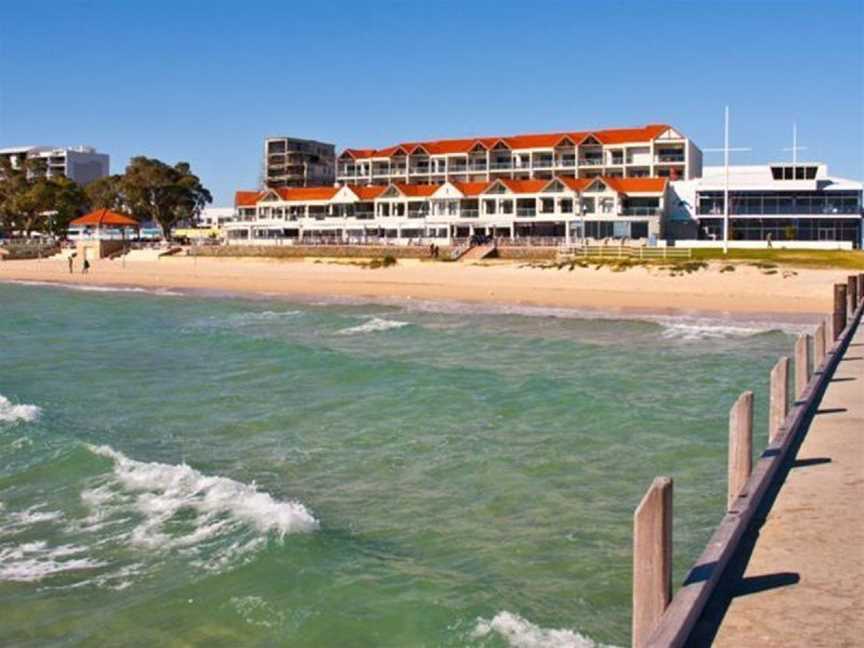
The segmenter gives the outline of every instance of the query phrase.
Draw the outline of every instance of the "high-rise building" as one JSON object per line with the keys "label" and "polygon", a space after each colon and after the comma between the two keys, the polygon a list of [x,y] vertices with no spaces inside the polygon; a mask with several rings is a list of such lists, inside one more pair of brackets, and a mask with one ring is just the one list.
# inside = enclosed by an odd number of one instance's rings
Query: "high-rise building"
{"label": "high-rise building", "polygon": [[0,149],[0,158],[5,158],[9,160],[14,168],[21,168],[26,160],[38,160],[40,163],[33,172],[42,174],[48,177],[65,176],[83,186],[109,174],[109,158],[107,154],[99,153],[92,147],[87,146],[69,147],[35,146],[21,146]]}
{"label": "high-rise building", "polygon": [[270,137],[265,140],[264,155],[264,182],[270,188],[290,187],[323,186],[335,184],[335,148],[333,144],[290,137]]}

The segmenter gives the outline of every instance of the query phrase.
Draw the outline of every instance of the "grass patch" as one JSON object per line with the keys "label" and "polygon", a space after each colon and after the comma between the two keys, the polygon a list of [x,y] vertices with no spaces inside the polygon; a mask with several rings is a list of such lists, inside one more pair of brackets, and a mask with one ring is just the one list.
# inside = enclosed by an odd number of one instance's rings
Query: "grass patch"
{"label": "grass patch", "polygon": [[693,259],[705,261],[737,261],[767,264],[771,264],[775,267],[782,266],[804,268],[819,268],[859,270],[864,271],[864,251],[858,250],[847,251],[837,250],[790,250],[774,249],[744,250],[730,249],[726,256],[721,249],[693,249]]}

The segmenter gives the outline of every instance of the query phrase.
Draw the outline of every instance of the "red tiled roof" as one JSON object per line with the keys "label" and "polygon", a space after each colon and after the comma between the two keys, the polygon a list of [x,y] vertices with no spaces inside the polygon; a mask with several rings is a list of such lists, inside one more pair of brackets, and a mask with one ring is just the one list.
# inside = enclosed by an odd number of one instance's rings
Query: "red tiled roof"
{"label": "red tiled roof", "polygon": [[354,159],[368,158],[375,154],[375,149],[346,149],[339,155],[340,159],[347,157]]}
{"label": "red tiled roof", "polygon": [[386,190],[386,186],[378,185],[367,186],[359,185],[346,185],[346,187],[356,195],[360,200],[373,200]]}
{"label": "red tiled roof", "polygon": [[126,215],[113,212],[107,209],[99,209],[71,221],[68,225],[81,226],[115,226],[120,227],[127,226],[138,227],[139,223],[132,218]]}
{"label": "red tiled roof", "polygon": [[481,194],[491,183],[486,181],[476,182],[458,182],[454,181],[450,183],[461,192],[465,196],[476,196]]}
{"label": "red tiled roof", "polygon": [[514,193],[538,193],[551,181],[548,179],[520,180],[505,178],[501,178],[500,182],[504,184],[508,189]]}
{"label": "red tiled roof", "polygon": [[601,179],[610,187],[614,190],[620,193],[664,193],[667,183],[667,178],[653,177],[625,178],[615,177],[602,177]]}
{"label": "red tiled roof", "polygon": [[286,201],[300,201],[323,200],[328,200],[334,196],[339,191],[339,187],[327,186],[319,186],[317,187],[298,187],[280,188],[276,190],[280,197]]}
{"label": "red tiled roof", "polygon": [[264,195],[263,192],[255,191],[237,191],[235,194],[235,207],[254,207],[259,199]]}
{"label": "red tiled roof", "polygon": [[587,178],[577,178],[570,176],[561,176],[557,178],[569,188],[574,191],[581,192],[590,185],[593,179]]}
{"label": "red tiled roof", "polygon": [[440,185],[426,184],[417,184],[395,183],[394,186],[396,186],[402,194],[408,197],[425,197],[430,196],[436,192],[440,187]]}
{"label": "red tiled roof", "polygon": [[375,157],[389,157],[398,152],[410,153],[421,147],[431,155],[466,153],[479,144],[486,148],[492,148],[496,143],[501,142],[514,149],[539,148],[549,148],[557,145],[566,137],[578,143],[591,134],[603,144],[620,144],[634,142],[649,142],[671,127],[663,124],[650,124],[643,127],[609,129],[593,131],[528,134],[509,136],[480,137],[408,142],[380,149],[346,149],[339,157],[347,156],[356,159]]}

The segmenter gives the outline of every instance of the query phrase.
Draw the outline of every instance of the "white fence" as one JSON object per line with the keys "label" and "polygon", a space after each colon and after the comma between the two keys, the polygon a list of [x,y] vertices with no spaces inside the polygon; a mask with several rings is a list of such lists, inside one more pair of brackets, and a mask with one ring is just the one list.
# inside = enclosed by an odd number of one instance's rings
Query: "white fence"
{"label": "white fence", "polygon": [[[853,244],[849,241],[772,241],[770,249],[811,250],[853,250]],[[704,248],[717,249],[723,247],[723,241],[701,240],[676,240],[674,244],[675,248]],[[729,249],[768,249],[768,241],[728,241]]]}

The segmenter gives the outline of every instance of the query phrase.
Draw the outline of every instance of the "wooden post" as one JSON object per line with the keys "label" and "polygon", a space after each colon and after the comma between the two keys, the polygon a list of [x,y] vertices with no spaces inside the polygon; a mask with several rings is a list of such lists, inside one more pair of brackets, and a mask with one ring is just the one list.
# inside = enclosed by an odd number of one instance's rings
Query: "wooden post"
{"label": "wooden post", "polygon": [[748,391],[741,394],[731,409],[729,417],[728,483],[727,504],[727,510],[732,510],[734,502],[743,490],[744,486],[752,471],[753,391]]}
{"label": "wooden post", "polygon": [[847,315],[851,318],[858,304],[858,294],[859,292],[858,279],[857,275],[851,275],[847,277],[847,294],[848,304]]}
{"label": "wooden post", "polygon": [[833,331],[833,315],[826,318],[825,321],[825,329],[826,333],[825,346],[825,355],[827,356],[828,352],[833,345],[835,338]]}
{"label": "wooden post", "polygon": [[810,379],[810,335],[802,334],[797,339],[795,345],[795,399],[800,399]]}
{"label": "wooden post", "polygon": [[789,411],[789,376],[790,359],[786,357],[781,357],[772,370],[770,376],[769,430],[769,443],[777,438]]}
{"label": "wooden post", "polygon": [[640,648],[645,645],[671,600],[672,528],[673,480],[668,477],[656,477],[634,513],[632,642],[633,648]]}
{"label": "wooden post", "polygon": [[813,370],[821,366],[824,360],[826,352],[826,337],[825,324],[824,322],[820,322],[815,330],[813,338]]}
{"label": "wooden post", "polygon": [[835,284],[834,289],[833,331],[833,341],[836,341],[840,336],[846,325],[847,315],[846,311],[847,307],[847,285],[843,284]]}
{"label": "wooden post", "polygon": [[860,273],[858,276],[858,292],[859,302],[864,302],[864,273]]}

